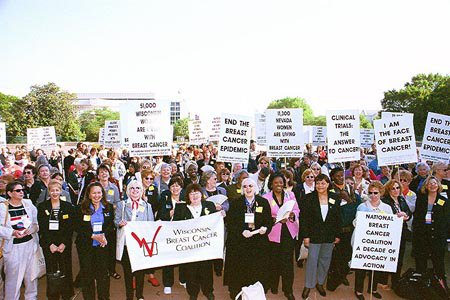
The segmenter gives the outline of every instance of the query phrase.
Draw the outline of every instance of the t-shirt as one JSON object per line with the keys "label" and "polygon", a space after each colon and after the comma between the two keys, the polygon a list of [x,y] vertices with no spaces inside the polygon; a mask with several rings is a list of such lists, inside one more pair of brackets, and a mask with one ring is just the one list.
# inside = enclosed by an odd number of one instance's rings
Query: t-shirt
{"label": "t-shirt", "polygon": [[[25,209],[23,205],[16,207],[15,207],[10,204],[8,206],[8,213],[9,211],[11,225],[14,230],[17,230],[22,232],[26,230],[31,224],[31,221],[27,214]],[[14,238],[13,240],[13,244],[18,244],[26,242],[32,239],[32,235],[28,235],[22,238]]]}

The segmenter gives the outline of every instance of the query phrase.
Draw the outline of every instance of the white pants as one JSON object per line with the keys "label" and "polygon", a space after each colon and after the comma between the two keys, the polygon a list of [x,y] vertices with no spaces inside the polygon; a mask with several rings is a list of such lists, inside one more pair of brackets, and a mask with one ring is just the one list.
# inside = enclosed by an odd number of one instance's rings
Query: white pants
{"label": "white pants", "polygon": [[38,291],[37,287],[38,279],[31,281],[31,261],[36,249],[35,240],[31,240],[27,242],[19,244],[14,244],[11,251],[4,255],[5,288],[5,299],[10,300],[18,300],[20,296],[20,289],[23,281],[25,285],[25,292],[24,294],[25,300],[36,300]]}
{"label": "white pants", "polygon": [[[3,300],[4,298],[4,282],[2,277],[0,274],[0,300]],[[2,271],[4,264],[4,258],[2,258],[4,257],[0,258],[0,272]]]}

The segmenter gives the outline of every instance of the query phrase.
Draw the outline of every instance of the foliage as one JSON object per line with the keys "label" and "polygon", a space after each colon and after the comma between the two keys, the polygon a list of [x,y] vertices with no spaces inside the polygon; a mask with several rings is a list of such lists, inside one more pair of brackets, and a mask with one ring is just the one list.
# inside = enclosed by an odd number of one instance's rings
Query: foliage
{"label": "foliage", "polygon": [[86,135],[86,141],[94,142],[98,142],[99,129],[105,126],[105,121],[110,120],[120,120],[120,112],[115,112],[107,108],[103,108],[101,109],[96,109],[85,111],[79,115],[79,122],[81,129],[82,133]]}
{"label": "foliage", "polygon": [[360,128],[363,128],[372,129],[373,127],[371,123],[364,115],[360,114]]}
{"label": "foliage", "polygon": [[176,137],[185,137],[187,140],[189,135],[188,124],[189,118],[183,118],[176,121],[173,126],[174,126],[173,135],[175,136],[172,138],[176,139]]}
{"label": "foliage", "polygon": [[383,111],[414,113],[414,126],[416,137],[422,137],[425,126],[428,112],[433,112],[448,115],[450,115],[450,107],[449,103],[450,95],[450,76],[437,74],[418,74],[411,79],[411,82],[406,83],[402,89],[398,90],[390,90],[384,93],[384,97],[381,101]]}
{"label": "foliage", "polygon": [[0,93],[0,115],[1,121],[6,123],[6,131],[8,136],[21,136],[20,127],[21,129],[19,120],[14,117],[13,113],[15,108],[17,111],[17,107],[20,107],[18,103],[20,100],[20,98],[13,96],[7,95]]}

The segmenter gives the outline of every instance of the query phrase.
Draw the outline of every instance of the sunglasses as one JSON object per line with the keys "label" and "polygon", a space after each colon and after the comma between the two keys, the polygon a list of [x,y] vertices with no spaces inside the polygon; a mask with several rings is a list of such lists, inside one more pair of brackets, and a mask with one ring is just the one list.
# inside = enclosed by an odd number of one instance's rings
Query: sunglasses
{"label": "sunglasses", "polygon": [[392,187],[392,190],[400,190],[400,187],[399,186],[396,186]]}
{"label": "sunglasses", "polygon": [[25,171],[24,174],[34,174],[30,171]]}
{"label": "sunglasses", "polygon": [[152,177],[147,177],[144,179],[149,180],[154,180],[154,178]]}
{"label": "sunglasses", "polygon": [[368,194],[371,195],[377,195],[380,193],[378,192],[370,192],[369,190]]}
{"label": "sunglasses", "polygon": [[22,192],[24,192],[24,189],[16,189],[12,191],[19,193]]}
{"label": "sunglasses", "polygon": [[312,168],[312,170],[317,171],[322,170],[319,168]]}
{"label": "sunglasses", "polygon": [[308,176],[305,177],[307,178],[314,178],[314,176],[310,175]]}
{"label": "sunglasses", "polygon": [[408,182],[408,180],[404,179],[400,179],[400,182]]}

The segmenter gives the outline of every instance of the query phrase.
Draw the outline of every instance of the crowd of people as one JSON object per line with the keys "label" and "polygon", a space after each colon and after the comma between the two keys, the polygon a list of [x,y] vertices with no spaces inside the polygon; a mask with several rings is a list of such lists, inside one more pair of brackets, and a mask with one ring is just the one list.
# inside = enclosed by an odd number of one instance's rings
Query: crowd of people
{"label": "crowd of people", "polygon": [[[124,296],[127,300],[144,298],[144,283],[146,278],[154,286],[160,285],[154,269],[132,272],[123,230],[127,222],[160,220],[173,222],[198,218],[206,214],[218,212],[224,216],[226,231],[224,259],[201,261],[162,267],[162,280],[165,294],[171,294],[174,281],[174,269],[178,268],[179,282],[185,286],[189,299],[196,299],[201,291],[207,299],[214,299],[213,276],[223,276],[223,284],[228,287],[231,299],[235,299],[242,287],[261,282],[266,293],[278,293],[281,278],[281,289],[287,299],[293,300],[294,267],[305,268],[305,281],[301,297],[306,300],[314,287],[323,298],[341,284],[348,286],[349,263],[352,257],[352,239],[357,211],[394,214],[403,220],[398,266],[396,273],[376,272],[366,291],[381,300],[383,289],[396,288],[402,273],[404,255],[413,255],[417,272],[426,273],[429,258],[442,286],[447,288],[444,265],[450,226],[449,184],[450,172],[448,162],[419,162],[414,164],[378,167],[375,148],[362,150],[360,161],[329,163],[324,147],[307,147],[304,156],[281,161],[267,157],[264,152],[258,152],[252,140],[248,162],[231,164],[217,161],[217,148],[212,144],[176,147],[171,156],[131,157],[126,149],[122,151],[92,147],[80,142],[66,153],[60,148],[47,154],[40,149],[29,151],[24,146],[13,149],[3,148],[0,154],[0,230],[3,277],[1,277],[0,299],[19,299],[21,286],[25,285],[25,299],[37,299],[38,280],[31,275],[33,257],[40,244],[46,261],[47,284],[46,295],[48,299],[72,299],[75,287],[81,288],[84,299],[110,299],[110,279],[120,280],[121,276],[116,270],[117,259],[121,262],[124,276]],[[354,292],[357,299],[364,299],[364,282],[367,277],[366,270],[353,270],[355,274]],[[72,243],[74,239],[81,269],[75,277],[72,272]],[[283,219],[276,221],[279,209],[289,201],[292,208]],[[207,198],[223,194],[228,200],[216,205]],[[412,253],[405,253],[407,240],[412,240]],[[308,250],[306,261],[299,259],[304,249]]]}

